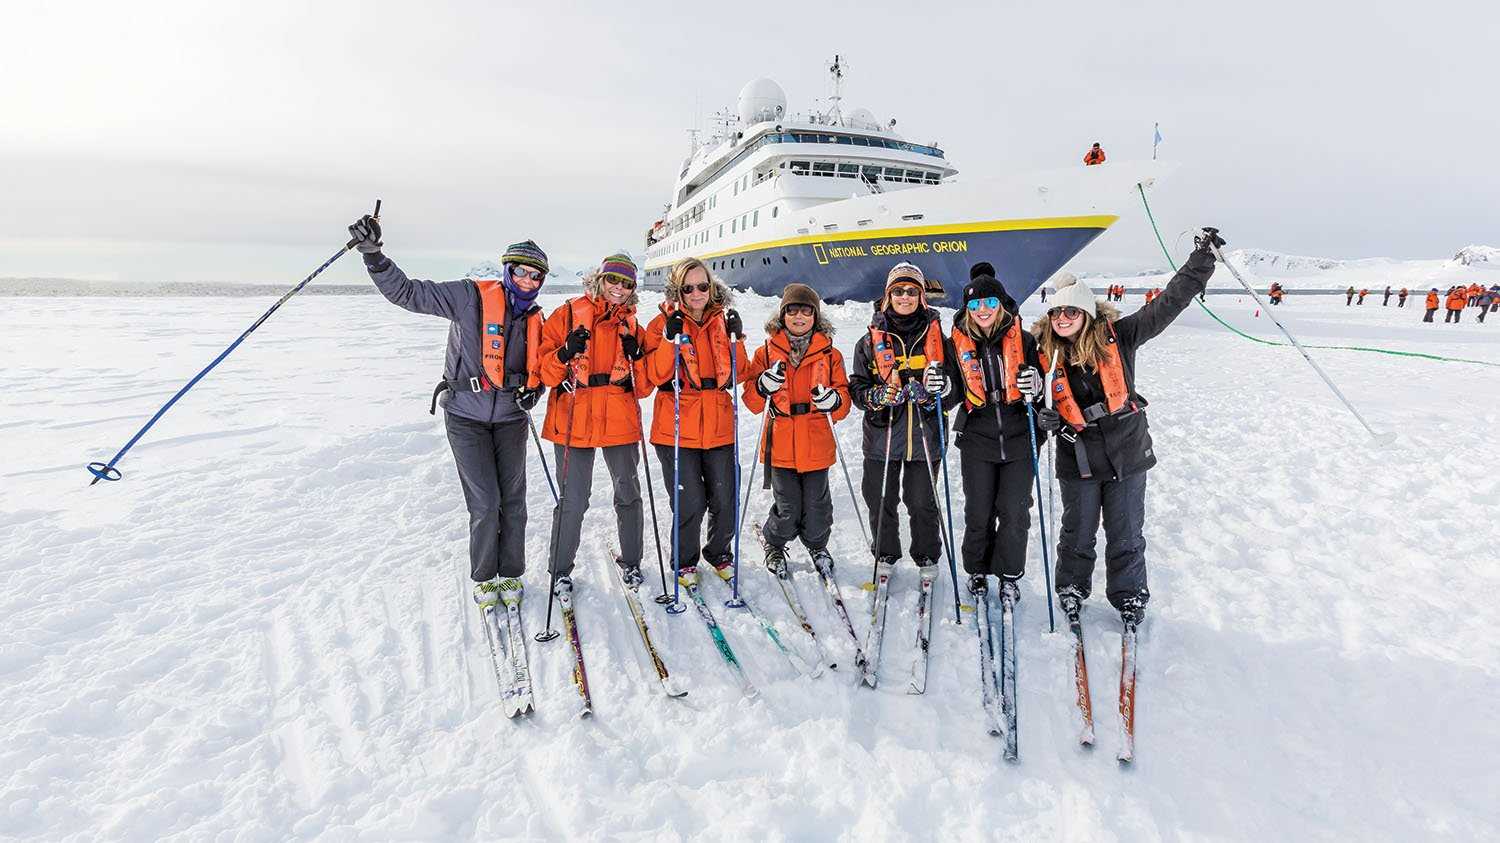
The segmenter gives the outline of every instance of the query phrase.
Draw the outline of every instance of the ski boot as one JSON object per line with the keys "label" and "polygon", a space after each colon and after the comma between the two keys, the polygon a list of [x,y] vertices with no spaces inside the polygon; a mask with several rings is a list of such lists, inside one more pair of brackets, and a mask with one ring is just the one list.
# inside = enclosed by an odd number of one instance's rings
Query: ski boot
{"label": "ski boot", "polygon": [[709,561],[718,575],[727,582],[731,580],[734,574],[734,564],[732,556],[724,556]]}
{"label": "ski boot", "polygon": [[1122,622],[1126,628],[1132,629],[1138,626],[1144,619],[1145,607],[1145,600],[1140,596],[1133,595],[1122,600],[1119,609]]}
{"label": "ski boot", "polygon": [[971,574],[967,582],[967,586],[970,594],[976,597],[980,597],[986,594],[988,589],[988,585],[987,576],[983,574]]}
{"label": "ski boot", "polygon": [[[764,563],[768,571],[778,578],[784,580],[790,577],[785,549],[777,547],[767,547],[764,559]],[[826,550],[821,553],[827,554]]]}
{"label": "ski boot", "polygon": [[620,568],[622,580],[628,589],[635,590],[642,584],[644,579],[639,562],[629,563],[616,557],[615,562]]}
{"label": "ski boot", "polygon": [[565,595],[571,595],[573,588],[570,576],[566,575],[559,575],[557,578],[553,588],[553,592],[555,596],[561,597]]}
{"label": "ski boot", "polygon": [[1065,615],[1072,617],[1080,614],[1084,596],[1076,586],[1064,586],[1057,591],[1058,602]]}
{"label": "ski boot", "polygon": [[684,587],[690,587],[698,585],[698,573],[695,565],[680,567],[678,571],[677,578],[680,584]]}
{"label": "ski boot", "polygon": [[1001,592],[1002,598],[1008,597],[1013,605],[1019,603],[1020,599],[1020,594],[1017,580],[1001,577]]}
{"label": "ski boot", "polygon": [[919,572],[926,571],[937,565],[937,559],[922,556],[915,556],[913,559],[915,566],[918,568]]}
{"label": "ski boot", "polygon": [[834,559],[825,547],[810,552],[811,559],[816,571],[821,564],[822,570],[826,571],[828,577],[832,578],[834,574]]}
{"label": "ski boot", "polygon": [[501,603],[508,607],[518,605],[521,601],[523,594],[523,583],[519,577],[503,577],[498,580],[499,599]]}
{"label": "ski boot", "polygon": [[499,599],[500,591],[500,581],[497,577],[492,579],[475,583],[473,590],[473,599],[480,607],[486,609],[494,607]]}

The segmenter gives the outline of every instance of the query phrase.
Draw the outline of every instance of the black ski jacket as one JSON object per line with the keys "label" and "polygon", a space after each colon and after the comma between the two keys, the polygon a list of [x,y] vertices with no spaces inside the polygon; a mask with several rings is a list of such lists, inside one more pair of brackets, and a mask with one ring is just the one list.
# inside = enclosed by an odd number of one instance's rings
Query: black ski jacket
{"label": "black ski jacket", "polygon": [[[1204,289],[1214,270],[1215,261],[1211,252],[1200,250],[1193,253],[1159,296],[1133,313],[1113,323],[1131,399],[1140,407],[1137,412],[1121,415],[1109,415],[1087,425],[1077,437],[1083,444],[1093,481],[1116,480],[1153,467],[1156,463],[1145,410],[1148,402],[1136,389],[1136,349],[1162,332]],[[1067,364],[1065,371],[1074,397],[1081,408],[1105,401],[1105,394],[1098,374]],[[1056,475],[1059,480],[1082,480],[1070,427],[1058,439],[1056,455]]]}
{"label": "black ski jacket", "polygon": [[[1024,399],[1000,405],[998,426],[994,407],[991,403],[977,409],[970,408],[960,392],[952,399],[961,406],[955,414],[954,426],[957,447],[967,455],[992,463],[1010,462],[1018,459],[1030,460],[1032,456],[1028,417]],[[991,337],[975,340],[976,352],[980,357],[987,392],[997,388],[991,379],[998,379],[1001,368],[1000,331]],[[1039,358],[1037,340],[1028,332],[1022,330],[1023,365],[1043,371]],[[956,325],[961,329],[968,315],[961,311]],[[1045,434],[1037,429],[1037,444],[1039,449],[1045,440]],[[1035,407],[1042,406],[1039,399]]]}
{"label": "black ski jacket", "polygon": [[[934,463],[940,459],[941,444],[936,406],[918,410],[915,416],[908,412],[909,403],[878,409],[870,407],[868,392],[879,383],[870,334],[867,330],[856,346],[849,381],[850,392],[854,402],[863,412],[863,451],[865,460],[883,461],[886,457],[887,429],[891,428],[889,459],[896,461],[915,461],[925,458],[922,433],[926,433],[926,448]],[[928,331],[936,331],[942,338],[945,362],[943,368],[948,380],[948,392],[941,398],[945,414],[962,398],[951,340],[942,335],[942,327],[936,311],[929,307],[930,321],[909,335],[904,335],[884,325],[878,313],[876,319],[883,329],[899,337],[912,354],[922,354]],[[899,375],[903,384],[921,376],[922,372],[904,368],[905,356],[899,346],[896,350]],[[943,430],[948,426],[945,418]]]}

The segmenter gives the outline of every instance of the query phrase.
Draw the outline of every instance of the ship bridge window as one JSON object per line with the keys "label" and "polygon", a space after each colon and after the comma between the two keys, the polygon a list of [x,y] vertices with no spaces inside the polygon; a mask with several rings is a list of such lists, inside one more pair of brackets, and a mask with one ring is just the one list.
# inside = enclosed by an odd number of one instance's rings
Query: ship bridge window
{"label": "ship bridge window", "polygon": [[921,171],[909,170],[905,170],[905,181],[908,183],[921,183],[922,181],[923,175]]}
{"label": "ship bridge window", "polygon": [[902,181],[904,177],[904,170],[899,168],[886,167],[884,170],[884,178],[889,181],[898,182]]}
{"label": "ship bridge window", "polygon": [[847,178],[857,178],[859,174],[860,168],[858,164],[837,164],[837,176]]}
{"label": "ship bridge window", "polygon": [[924,182],[928,184],[938,184],[940,181],[940,177],[938,173],[929,171],[929,172],[924,173]]}
{"label": "ship bridge window", "polygon": [[878,166],[865,165],[860,168],[863,175],[867,180],[878,180],[881,176],[882,168]]}
{"label": "ship bridge window", "polygon": [[791,171],[795,174],[802,175],[808,175],[810,168],[810,163],[807,161],[791,161],[790,164]]}
{"label": "ship bridge window", "polygon": [[818,176],[835,176],[835,165],[831,162],[813,162],[812,167],[813,175]]}

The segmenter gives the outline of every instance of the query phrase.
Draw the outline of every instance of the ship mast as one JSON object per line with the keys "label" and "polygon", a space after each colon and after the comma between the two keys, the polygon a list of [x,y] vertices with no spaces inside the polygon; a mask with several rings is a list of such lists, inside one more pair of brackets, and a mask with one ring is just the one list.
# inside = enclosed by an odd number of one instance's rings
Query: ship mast
{"label": "ship mast", "polygon": [[847,64],[841,61],[841,55],[836,54],[832,64],[829,69],[833,87],[833,93],[830,99],[831,105],[829,109],[823,116],[827,125],[844,125],[840,106],[841,98],[842,81]]}

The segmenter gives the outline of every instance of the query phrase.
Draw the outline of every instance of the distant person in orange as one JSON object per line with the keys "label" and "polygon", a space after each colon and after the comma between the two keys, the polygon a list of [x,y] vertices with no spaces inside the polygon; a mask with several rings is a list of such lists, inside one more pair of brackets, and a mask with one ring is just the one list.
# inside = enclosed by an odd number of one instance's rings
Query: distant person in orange
{"label": "distant person in orange", "polygon": [[1362,306],[1363,302],[1370,291],[1366,288],[1359,290],[1358,296],[1358,300],[1357,304]]}
{"label": "distant person in orange", "polygon": [[1423,321],[1429,323],[1434,321],[1434,316],[1439,306],[1439,297],[1437,288],[1433,287],[1427,295],[1425,304],[1426,310]]}
{"label": "distant person in orange", "polygon": [[1460,323],[1462,312],[1467,303],[1467,288],[1460,286],[1456,286],[1449,292],[1446,302],[1447,314],[1445,318],[1445,324],[1450,323]]}
{"label": "distant person in orange", "polygon": [[1467,289],[1467,304],[1471,306],[1477,304],[1479,296],[1484,289],[1478,283],[1471,283]]}
{"label": "distant person in orange", "polygon": [[1105,153],[1102,149],[1100,143],[1095,142],[1083,158],[1085,165],[1091,166],[1104,163],[1106,159]]}
{"label": "distant person in orange", "polygon": [[1399,290],[1398,297],[1398,308],[1404,308],[1409,292],[1408,288],[1404,287]]}

